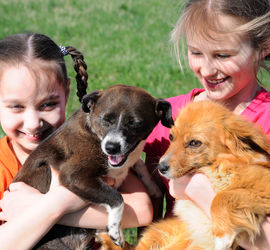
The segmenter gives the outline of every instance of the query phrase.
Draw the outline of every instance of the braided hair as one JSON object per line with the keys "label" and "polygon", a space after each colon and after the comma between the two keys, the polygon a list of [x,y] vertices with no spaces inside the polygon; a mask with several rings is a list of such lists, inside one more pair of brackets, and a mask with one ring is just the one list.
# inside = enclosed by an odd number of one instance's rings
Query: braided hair
{"label": "braided hair", "polygon": [[48,65],[53,64],[53,72],[55,73],[57,80],[64,88],[68,88],[68,82],[69,82],[67,74],[66,65],[64,59],[64,55],[70,54],[73,60],[74,64],[74,68],[77,74],[76,76],[77,86],[77,93],[80,103],[82,98],[86,93],[88,75],[86,71],[87,70],[87,66],[84,60],[82,53],[75,48],[70,46],[66,47],[62,46],[59,47],[52,39],[45,35],[37,33],[22,33],[9,36],[0,41],[0,74],[2,69],[4,65],[8,65],[21,64],[29,65],[29,69],[34,60],[38,60],[44,62],[48,62]]}

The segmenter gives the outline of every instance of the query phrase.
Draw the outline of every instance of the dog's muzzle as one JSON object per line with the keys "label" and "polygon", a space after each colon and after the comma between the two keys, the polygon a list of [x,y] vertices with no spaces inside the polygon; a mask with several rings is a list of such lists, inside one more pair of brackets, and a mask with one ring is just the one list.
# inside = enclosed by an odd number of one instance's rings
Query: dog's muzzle
{"label": "dog's muzzle", "polygon": [[108,161],[110,166],[114,168],[121,167],[126,161],[130,153],[134,151],[138,145],[140,143],[138,142],[134,145],[128,150],[123,152],[123,149],[121,143],[117,142],[107,141],[104,147],[105,153],[107,156],[108,154]]}
{"label": "dog's muzzle", "polygon": [[167,161],[161,161],[158,166],[158,168],[159,172],[163,175],[166,175],[170,168],[170,167]]}

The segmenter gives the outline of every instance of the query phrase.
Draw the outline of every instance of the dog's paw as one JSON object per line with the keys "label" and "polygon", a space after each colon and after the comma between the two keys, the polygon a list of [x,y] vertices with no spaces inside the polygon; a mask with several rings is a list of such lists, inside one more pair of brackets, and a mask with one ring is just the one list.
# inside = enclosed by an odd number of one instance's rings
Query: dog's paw
{"label": "dog's paw", "polygon": [[231,248],[235,237],[232,235],[225,235],[222,237],[215,237],[215,250],[230,250]]}
{"label": "dog's paw", "polygon": [[124,246],[124,236],[122,230],[116,225],[118,224],[114,224],[110,226],[107,226],[106,228],[108,233],[111,239],[114,243],[115,245],[120,246],[123,248]]}

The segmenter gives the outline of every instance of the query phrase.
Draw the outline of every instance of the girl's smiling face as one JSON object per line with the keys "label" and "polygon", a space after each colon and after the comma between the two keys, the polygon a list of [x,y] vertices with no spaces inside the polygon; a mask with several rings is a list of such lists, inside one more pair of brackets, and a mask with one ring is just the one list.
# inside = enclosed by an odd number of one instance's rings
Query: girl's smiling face
{"label": "girl's smiling face", "polygon": [[42,140],[63,123],[65,119],[65,108],[68,95],[68,91],[56,81],[54,75],[42,70],[38,71],[38,76],[32,72],[24,65],[17,65],[15,66],[5,67],[1,75],[0,82],[0,119],[3,130],[9,138],[9,140],[20,162],[23,163],[28,154],[36,148]]}
{"label": "girl's smiling face", "polygon": [[[258,60],[258,51],[254,49],[251,45],[237,34],[211,32],[211,38],[200,35],[194,35],[187,34],[188,56],[190,67],[205,89],[206,99],[209,99],[219,101],[233,101],[238,103],[248,101],[257,85],[256,75],[257,71],[256,67]],[[237,22],[235,18],[227,16],[219,16],[220,22],[224,27],[234,27]]]}

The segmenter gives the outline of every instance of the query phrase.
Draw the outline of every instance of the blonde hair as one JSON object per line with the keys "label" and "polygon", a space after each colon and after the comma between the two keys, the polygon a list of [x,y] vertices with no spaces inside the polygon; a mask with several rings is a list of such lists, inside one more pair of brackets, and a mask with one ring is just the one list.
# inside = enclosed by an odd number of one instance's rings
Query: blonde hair
{"label": "blonde hair", "polygon": [[[171,41],[173,42],[176,55],[181,68],[183,70],[180,55],[179,44],[182,44],[182,54],[184,50],[185,39],[187,34],[194,35],[200,35],[207,39],[216,39],[211,36],[212,32],[208,31],[221,32],[223,33],[228,32],[236,33],[248,40],[253,48],[260,51],[262,55],[258,65],[264,68],[270,73],[270,67],[266,64],[270,57],[270,4],[268,0],[246,0],[242,1],[228,0],[189,0],[185,7],[183,12],[171,33]],[[226,29],[219,24],[219,15],[227,15],[235,18],[239,21],[239,25],[235,28],[229,27]]]}

